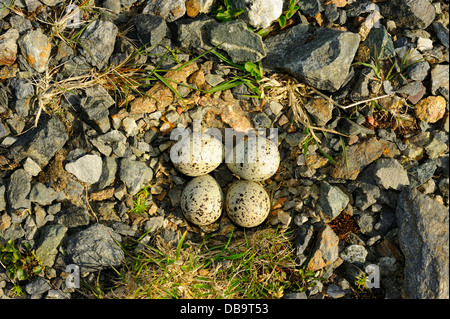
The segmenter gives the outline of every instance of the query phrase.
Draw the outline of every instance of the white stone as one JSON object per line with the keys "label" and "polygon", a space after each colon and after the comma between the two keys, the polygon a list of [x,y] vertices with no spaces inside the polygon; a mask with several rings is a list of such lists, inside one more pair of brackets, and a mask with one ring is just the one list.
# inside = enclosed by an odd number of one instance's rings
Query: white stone
{"label": "white stone", "polygon": [[433,49],[433,43],[431,39],[430,39],[419,37],[417,40],[417,50],[421,51],[422,52],[427,51]]}
{"label": "white stone", "polygon": [[28,173],[33,176],[37,176],[40,172],[41,171],[41,167],[35,162],[30,158],[27,158],[24,164],[24,170]]}
{"label": "white stone", "polygon": [[96,155],[89,154],[83,156],[72,162],[65,165],[65,170],[72,174],[78,179],[83,182],[93,184],[99,181],[102,171],[102,160],[100,156]]}
{"label": "white stone", "polygon": [[243,9],[246,11],[238,17],[241,18],[253,27],[257,29],[265,28],[269,27],[272,22],[276,20],[281,16],[283,7],[283,0],[232,0],[231,2],[234,9]]}

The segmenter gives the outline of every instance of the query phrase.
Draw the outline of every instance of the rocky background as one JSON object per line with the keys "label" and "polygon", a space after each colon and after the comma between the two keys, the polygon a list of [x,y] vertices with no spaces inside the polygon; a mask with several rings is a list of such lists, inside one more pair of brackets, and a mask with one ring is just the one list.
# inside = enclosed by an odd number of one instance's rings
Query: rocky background
{"label": "rocky background", "polygon": [[[278,127],[281,169],[264,185],[272,196],[273,209],[265,226],[295,230],[295,247],[299,262],[325,279],[306,293],[285,293],[288,298],[349,298],[352,286],[370,263],[380,266],[381,286],[376,293],[383,298],[448,298],[449,170],[448,143],[449,55],[448,4],[439,0],[296,0],[299,8],[282,29],[277,20],[289,7],[289,0],[231,0],[233,7],[245,9],[239,17],[223,23],[213,11],[224,3],[212,0],[105,0],[76,3],[81,24],[68,25],[74,20],[65,0],[0,0],[0,245],[13,241],[18,245],[29,244],[45,271],[24,281],[25,298],[75,298],[80,296],[64,282],[67,264],[79,264],[85,280],[94,280],[98,270],[121,266],[125,254],[117,244],[131,238],[161,236],[165,241],[177,241],[186,228],[192,241],[200,234],[213,232],[223,235],[244,231],[231,224],[225,217],[207,229],[196,228],[183,218],[179,205],[181,190],[189,179],[173,169],[169,159],[170,131],[177,126],[189,126],[195,118],[202,120],[205,126],[236,129]],[[243,84],[211,94],[203,93],[243,72],[213,54],[199,55],[219,45],[216,50],[236,65],[260,61],[265,73],[260,88],[266,96],[258,100],[249,86]],[[8,277],[6,267],[0,267],[0,297],[9,298],[15,282]],[[172,68],[200,56],[181,70],[163,73],[163,80],[145,77],[154,70]],[[224,188],[234,178],[223,164],[213,175]],[[135,215],[136,196],[147,185],[146,211]],[[312,128],[319,144],[305,132],[307,117]],[[167,78],[177,93],[167,87]]]}

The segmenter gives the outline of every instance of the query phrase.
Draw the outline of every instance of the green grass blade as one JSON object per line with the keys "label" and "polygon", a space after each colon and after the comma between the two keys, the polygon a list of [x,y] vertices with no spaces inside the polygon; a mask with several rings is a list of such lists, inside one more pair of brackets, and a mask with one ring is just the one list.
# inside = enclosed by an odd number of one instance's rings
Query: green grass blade
{"label": "green grass blade", "polygon": [[154,72],[154,75],[165,85],[181,100],[184,105],[186,105],[186,104],[183,98],[175,88],[163,77],[156,72]]}

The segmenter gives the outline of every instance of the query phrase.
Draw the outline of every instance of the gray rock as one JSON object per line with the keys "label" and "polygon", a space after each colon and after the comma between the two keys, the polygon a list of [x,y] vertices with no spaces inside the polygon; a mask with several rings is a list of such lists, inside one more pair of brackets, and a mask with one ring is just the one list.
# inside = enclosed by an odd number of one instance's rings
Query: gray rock
{"label": "gray rock", "polygon": [[25,35],[20,38],[18,42],[22,54],[27,60],[30,66],[38,72],[42,73],[46,70],[49,58],[50,57],[51,45],[50,40],[40,29],[28,31]]}
{"label": "gray rock", "polygon": [[31,280],[25,287],[25,291],[30,295],[31,295],[32,300],[34,298],[40,298],[40,296],[51,289],[51,285],[47,279],[41,277],[37,277],[37,278]]}
{"label": "gray rock", "polygon": [[425,183],[431,178],[432,178],[437,167],[436,161],[427,161],[421,165],[414,167],[410,168],[408,171],[408,175],[411,187],[417,187]]}
{"label": "gray rock", "polygon": [[21,34],[33,28],[30,20],[27,19],[23,16],[18,15],[14,15],[9,19],[9,23],[10,23],[12,28],[17,30]]}
{"label": "gray rock", "polygon": [[[17,45],[17,41],[19,37],[19,32],[15,29],[10,29],[0,36],[0,65],[11,65],[15,62],[17,54],[18,47]],[[1,16],[1,10],[0,13]]]}
{"label": "gray rock", "polygon": [[117,171],[117,162],[115,158],[113,157],[106,157],[104,161],[103,162],[102,172],[98,182],[98,187],[99,189],[103,189],[108,186],[112,184],[115,179]]}
{"label": "gray rock", "polygon": [[102,172],[102,168],[103,164],[100,156],[91,154],[87,154],[77,159],[76,160],[65,165],[65,170],[74,175],[78,179],[83,182],[93,184],[97,182],[100,178]]}
{"label": "gray rock", "polygon": [[184,48],[189,49],[195,53],[202,53],[213,48],[213,46],[210,41],[210,30],[219,24],[214,18],[203,16],[201,16],[195,19],[182,19],[175,22],[177,29],[177,41],[180,47]]}
{"label": "gray rock", "polygon": [[119,14],[121,10],[121,0],[104,0],[102,6],[107,9],[116,14]]}
{"label": "gray rock", "polygon": [[124,183],[127,187],[128,193],[134,195],[147,183],[151,181],[153,177],[153,170],[144,163],[143,162],[135,161],[124,158],[120,163],[120,178]]}
{"label": "gray rock", "polygon": [[67,231],[67,227],[59,224],[54,224],[52,225],[48,225],[43,227],[40,237],[40,241],[37,246],[36,251],[36,255],[41,262],[43,267],[52,267],[55,261],[56,256],[58,253],[58,248],[62,241]]}
{"label": "gray rock", "polygon": [[81,54],[85,57],[86,61],[99,69],[101,69],[108,64],[108,61],[114,49],[115,40],[118,32],[118,27],[109,21],[96,20],[87,27],[80,38],[80,42],[82,46]]}
{"label": "gray rock", "polygon": [[28,157],[37,163],[42,168],[47,165],[48,161],[54,156],[57,151],[61,149],[69,138],[64,125],[59,119],[55,117],[45,120],[43,115],[38,123],[38,127],[25,133],[25,134],[19,136],[18,140],[10,147],[10,153],[8,157],[17,161],[21,161]]}
{"label": "gray rock", "polygon": [[384,17],[395,21],[396,25],[399,27],[413,29],[425,29],[432,23],[435,18],[436,13],[434,7],[429,0],[394,0],[389,2],[389,5],[381,6],[381,13]]}
{"label": "gray rock", "polygon": [[377,54],[379,60],[385,60],[389,58],[393,58],[395,55],[394,44],[391,37],[384,26],[380,25],[381,26],[377,28],[373,27],[367,37],[363,43],[366,46],[370,49],[370,53],[373,58],[375,58],[375,54]]}
{"label": "gray rock", "polygon": [[438,38],[441,42],[446,48],[449,48],[449,31],[448,26],[446,27],[443,23],[436,21],[435,20],[432,24]]}
{"label": "gray rock", "polygon": [[330,284],[327,289],[327,294],[333,298],[334,299],[336,299],[341,298],[345,296],[345,291],[341,289],[338,285],[332,284]]}
{"label": "gray rock", "polygon": [[348,246],[341,252],[339,256],[344,260],[350,263],[353,263],[361,265],[366,261],[366,257],[368,253],[364,246],[360,245],[353,244]]}
{"label": "gray rock", "polygon": [[359,217],[358,215],[357,222],[358,226],[361,233],[369,236],[372,234],[375,222],[374,217],[372,214],[368,213],[362,213]]}
{"label": "gray rock", "polygon": [[409,77],[411,80],[418,81],[423,81],[428,75],[430,68],[430,64],[426,61],[421,61],[407,68],[406,73]]}
{"label": "gray rock", "polygon": [[334,22],[338,20],[340,16],[340,14],[337,8],[336,4],[332,3],[325,6],[325,10],[324,12],[325,16],[329,22]]}
{"label": "gray rock", "polygon": [[25,99],[33,97],[34,93],[34,88],[31,82],[25,79],[13,78],[10,82],[10,87],[15,95],[16,99]]}
{"label": "gray rock", "polygon": [[63,225],[68,228],[71,228],[80,226],[84,226],[88,225],[90,220],[88,210],[82,207],[71,206],[70,208],[64,209],[56,215],[58,216],[57,220],[59,224]]}
{"label": "gray rock", "polygon": [[437,64],[432,68],[431,73],[431,92],[434,96],[435,95],[437,94],[439,89],[443,88],[447,90],[448,93],[449,87],[449,65],[439,64]]}
{"label": "gray rock", "polygon": [[31,208],[31,203],[28,195],[31,189],[31,177],[24,169],[18,169],[11,174],[7,191],[6,195],[10,206],[14,211],[19,210],[27,209]]}
{"label": "gray rock", "polygon": [[144,14],[148,14],[157,15],[162,17],[168,22],[172,22],[183,17],[186,12],[185,0],[151,0],[153,1],[148,1],[145,7],[142,12]]}
{"label": "gray rock", "polygon": [[399,229],[398,236],[400,247],[405,257],[404,280],[404,292],[407,298],[416,299],[449,299],[449,293],[449,212],[447,208],[427,196],[422,194],[416,190],[408,187],[403,190],[398,199],[398,204],[396,212],[397,222]]}
{"label": "gray rock", "polygon": [[100,270],[104,268],[120,266],[124,260],[124,253],[119,245],[122,240],[120,235],[119,235],[111,228],[101,224],[95,224],[85,229],[80,231],[68,239],[66,250],[68,256],[71,260],[71,262],[79,266],[81,272],[88,272]]}
{"label": "gray rock", "polygon": [[375,166],[374,173],[374,178],[379,186],[384,189],[388,189],[401,190],[404,186],[409,185],[409,181],[407,172],[403,167],[398,160],[394,159],[387,158],[383,158],[378,160]]}
{"label": "gray rock", "polygon": [[258,112],[252,117],[252,121],[255,129],[262,128],[270,128],[272,124],[272,122],[269,116],[262,112]]}
{"label": "gray rock", "polygon": [[331,185],[323,180],[320,187],[319,208],[319,212],[322,218],[326,220],[331,220],[338,216],[347,205],[349,202],[349,198],[339,187]]}
{"label": "gray rock", "polygon": [[54,200],[58,198],[58,193],[50,187],[48,189],[44,184],[40,183],[36,183],[31,190],[30,195],[30,201],[38,204],[44,206],[50,205]]}
{"label": "gray rock", "polygon": [[145,230],[150,232],[154,232],[158,229],[164,226],[164,217],[162,216],[156,216],[158,217],[153,217],[148,220],[145,225]]}
{"label": "gray rock", "polygon": [[311,34],[310,26],[306,24],[299,24],[278,35],[269,38],[264,41],[264,44],[266,48],[267,55],[262,61],[264,68],[270,70],[274,71],[281,65],[279,61],[283,61],[287,59],[292,55],[291,51],[298,47],[292,44],[294,43],[301,44],[305,43]]}
{"label": "gray rock", "polygon": [[4,211],[6,208],[5,194],[6,190],[6,186],[4,185],[0,185],[0,212]]}
{"label": "gray rock", "polygon": [[305,225],[301,225],[297,230],[297,234],[295,244],[296,254],[299,259],[299,264],[302,264],[307,258],[304,254],[310,243],[314,233],[314,230],[312,226]]}
{"label": "gray rock", "polygon": [[114,101],[104,88],[98,85],[94,87],[86,89],[86,97],[83,98],[80,103],[82,114],[82,118],[90,125],[100,132],[105,133],[109,131],[110,127],[109,113],[108,108],[112,106],[115,102]]}
{"label": "gray rock", "polygon": [[225,79],[221,76],[217,74],[210,74],[212,73],[205,75],[205,79],[206,83],[213,87],[214,87],[219,84],[223,82],[224,80]]}
{"label": "gray rock", "polygon": [[1,237],[5,240],[10,240],[8,239],[15,240],[21,238],[26,234],[25,230],[22,227],[20,223],[12,223],[12,224],[9,228],[0,230],[0,237]]}
{"label": "gray rock", "polygon": [[[1,139],[9,135],[10,132],[9,131],[8,127],[6,126],[0,121],[0,139]],[[7,103],[4,105],[8,105]],[[1,100],[0,103],[2,103]]]}
{"label": "gray rock", "polygon": [[323,11],[322,1],[318,0],[300,0],[296,2],[298,3],[296,4],[301,8],[299,9],[304,15],[312,17]]}
{"label": "gray rock", "polygon": [[41,171],[41,169],[39,165],[34,161],[30,158],[27,158],[23,166],[24,170],[32,176],[37,176]]}
{"label": "gray rock", "polygon": [[163,17],[154,15],[145,14],[141,14],[134,17],[135,26],[139,40],[145,45],[148,44],[152,47],[157,46],[166,35],[168,30],[166,22]]}
{"label": "gray rock", "polygon": [[427,152],[429,158],[432,159],[436,158],[445,152],[448,148],[448,144],[437,139],[438,138],[433,138],[430,143],[426,146],[425,147],[426,152]]}
{"label": "gray rock", "polygon": [[344,118],[340,120],[339,119],[338,126],[341,132],[346,134],[349,135],[361,135],[364,137],[368,135],[375,135],[375,131],[368,128],[355,122],[355,121],[347,119],[348,118]]}
{"label": "gray rock", "polygon": [[300,25],[291,29],[290,34],[299,32],[294,39],[281,35],[283,39],[276,39],[280,36],[276,36],[270,41],[266,42],[267,56],[263,61],[263,65],[270,70],[275,70],[287,72],[293,75],[300,80],[319,89],[335,92],[349,80],[350,70],[350,66],[356,53],[360,39],[359,35],[349,32],[345,32],[334,29],[322,28],[318,29],[313,40],[307,43],[305,43],[309,36],[307,26]]}
{"label": "gray rock", "polygon": [[245,11],[238,17],[251,26],[257,29],[268,28],[272,22],[276,20],[281,16],[283,8],[283,0],[232,0],[230,1],[234,9],[242,9]]}
{"label": "gray rock", "polygon": [[237,63],[254,62],[259,61],[266,56],[266,54],[261,36],[248,29],[247,25],[243,21],[235,20],[215,25],[211,30],[211,43],[214,45],[220,45],[219,48],[227,52],[233,62]]}

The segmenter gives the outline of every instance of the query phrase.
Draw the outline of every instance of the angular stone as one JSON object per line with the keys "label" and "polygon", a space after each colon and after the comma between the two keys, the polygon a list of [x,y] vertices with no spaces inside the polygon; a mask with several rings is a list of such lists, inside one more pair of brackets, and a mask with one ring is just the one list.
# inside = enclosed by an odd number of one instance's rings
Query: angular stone
{"label": "angular stone", "polygon": [[80,104],[82,113],[82,117],[85,119],[88,124],[93,126],[97,130],[103,133],[109,132],[110,126],[109,113],[108,108],[115,103],[111,96],[107,92],[103,87],[99,86],[94,87],[86,89],[86,96],[82,99]]}
{"label": "angular stone", "polygon": [[100,270],[104,268],[120,266],[124,260],[124,252],[118,243],[122,242],[120,234],[118,234],[111,228],[101,224],[95,224],[85,229],[80,231],[68,239],[66,250],[67,254],[73,263],[79,266],[81,272],[90,272]]}
{"label": "angular stone", "polygon": [[38,204],[43,206],[50,205],[54,200],[58,198],[58,193],[51,188],[47,188],[44,184],[40,183],[36,183],[31,190],[30,194],[30,198],[31,202],[38,203]]}
{"label": "angular stone", "polygon": [[380,27],[376,28],[372,28],[365,41],[362,43],[369,48],[372,58],[376,58],[377,53],[379,60],[385,60],[389,58],[393,58],[395,55],[394,44],[391,37],[384,26],[380,25]]}
{"label": "angular stone", "polygon": [[415,114],[422,122],[429,123],[434,123],[444,117],[446,109],[446,101],[444,97],[440,96],[430,96],[424,99],[423,99],[416,104],[415,110]]}
{"label": "angular stone", "polygon": [[172,22],[184,16],[186,9],[185,0],[152,0],[147,2],[147,4],[141,13],[148,14],[157,15],[162,17],[168,22]]}
{"label": "angular stone", "polygon": [[98,187],[99,189],[103,189],[108,186],[112,184],[115,179],[117,171],[117,162],[115,158],[113,157],[106,157],[104,161],[103,162],[102,172],[98,182]]}
{"label": "angular stone", "polygon": [[136,31],[141,43],[145,45],[149,43],[151,47],[155,46],[161,42],[166,35],[167,31],[167,25],[165,20],[160,16],[151,15],[145,14],[141,14],[134,17]]}
{"label": "angular stone", "polygon": [[336,164],[330,173],[333,178],[339,178],[355,180],[362,169],[379,158],[383,153],[386,147],[375,138],[369,138],[361,143],[352,145],[348,147],[346,156],[343,154],[339,155],[336,161]]}
{"label": "angular stone", "polygon": [[385,189],[389,189],[400,190],[405,186],[409,185],[409,181],[407,172],[403,167],[398,160],[394,159],[387,158],[383,158],[378,160],[375,166],[374,173],[374,178],[379,186]]}
{"label": "angular stone", "polygon": [[[291,29],[290,34],[295,34],[295,42],[291,36],[287,37],[282,34],[274,37],[275,39],[266,42],[267,56],[263,61],[263,65],[271,70],[288,72],[300,80],[319,89],[334,92],[338,90],[348,79],[351,64],[358,48],[360,40],[359,35],[349,32],[344,32],[336,29],[322,28],[318,29],[310,42],[306,43],[309,35],[307,26],[299,25]],[[276,39],[281,36],[283,39]]]}
{"label": "angular stone", "polygon": [[70,228],[88,225],[90,221],[89,216],[88,210],[82,207],[72,206],[58,213],[57,218],[58,223],[65,226],[65,227]]}
{"label": "angular stone", "polygon": [[37,246],[36,251],[36,255],[44,267],[52,267],[54,263],[56,256],[58,253],[58,248],[62,241],[68,229],[64,226],[59,224],[50,225],[44,226],[40,237],[40,241]]}
{"label": "angular stone", "polygon": [[321,1],[319,0],[297,0],[297,4],[300,8],[299,10],[304,14],[308,16],[313,17],[319,13],[323,11],[323,6]]}
{"label": "angular stone", "polygon": [[449,48],[449,35],[448,22],[446,27],[442,22],[434,21],[432,24],[438,38],[441,42],[446,48]]}
{"label": "angular stone", "polygon": [[113,53],[116,36],[118,32],[118,27],[109,21],[96,20],[87,27],[80,38],[83,49],[81,51],[87,62],[99,69],[103,69],[104,66],[106,66],[111,55]]}
{"label": "angular stone", "polygon": [[433,67],[431,71],[431,93],[436,96],[438,92],[443,89],[443,90],[447,92],[447,97],[448,99],[449,85],[449,65],[438,64]]}
{"label": "angular stone", "polygon": [[434,7],[429,0],[393,0],[387,5],[381,6],[381,12],[384,17],[394,20],[398,27],[413,29],[425,29],[432,23],[435,18],[436,13]]}
{"label": "angular stone", "polygon": [[336,186],[333,186],[323,180],[320,187],[320,193],[319,202],[320,206],[319,211],[320,214],[325,220],[330,221],[339,215],[349,202],[349,197]]}
{"label": "angular stone", "polygon": [[230,2],[235,9],[242,9],[245,11],[238,17],[251,26],[257,29],[268,28],[272,22],[276,20],[281,16],[283,8],[283,0],[231,0]]}
{"label": "angular stone", "polygon": [[9,66],[15,63],[18,48],[17,41],[19,37],[19,32],[15,29],[11,29],[6,32],[0,36],[0,65],[7,65]]}
{"label": "angular stone", "polygon": [[314,119],[315,123],[320,126],[324,126],[326,123],[332,119],[332,112],[334,108],[334,106],[328,101],[322,98],[317,98],[312,101],[312,103],[306,103],[305,107]]}
{"label": "angular stone", "polygon": [[233,62],[237,63],[254,62],[259,61],[266,56],[264,45],[261,36],[249,30],[244,21],[234,20],[213,26],[211,33],[211,43],[214,45],[220,45],[219,48],[227,52]]}
{"label": "angular stone", "polygon": [[31,208],[31,203],[28,195],[31,189],[31,177],[26,171],[22,169],[18,169],[11,174],[7,191],[7,198],[10,206],[14,211],[19,210],[27,209]]}
{"label": "angular stone", "polygon": [[362,265],[365,261],[368,253],[364,246],[355,244],[346,247],[343,252],[340,253],[340,257],[346,261],[348,262]]}
{"label": "angular stone", "polygon": [[215,19],[206,16],[202,16],[195,19],[181,19],[175,22],[177,29],[177,41],[180,47],[189,49],[195,53],[202,53],[205,51],[210,50],[213,46],[210,42],[210,30],[215,26],[219,24]]}
{"label": "angular stone", "polygon": [[129,194],[134,195],[147,183],[153,178],[153,170],[149,167],[143,162],[135,161],[124,158],[120,163],[120,177],[126,186]]}
{"label": "angular stone", "polygon": [[422,194],[417,190],[409,188],[405,188],[400,195],[398,199],[398,204],[396,212],[397,222],[399,229],[398,236],[400,247],[405,257],[404,280],[403,288],[407,298],[416,299],[449,299],[449,212],[448,208],[440,204],[426,195]]}
{"label": "angular stone", "polygon": [[102,168],[103,164],[100,156],[91,154],[87,154],[79,158],[74,161],[65,165],[65,170],[72,174],[78,179],[83,182],[91,184],[97,183],[100,178],[102,172]]}
{"label": "angular stone", "polygon": [[309,271],[313,271],[321,269],[329,265],[335,261],[339,256],[339,248],[338,250],[339,238],[333,231],[331,227],[326,223],[317,234],[317,240],[313,250],[312,256],[307,265],[306,268]]}
{"label": "angular stone", "polygon": [[28,31],[24,36],[19,39],[18,43],[22,54],[26,59],[30,66],[38,72],[41,73],[45,71],[47,67],[48,60],[50,56],[51,50],[51,43],[48,37],[39,29]]}
{"label": "angular stone", "polygon": [[23,134],[19,138],[10,148],[10,153],[8,157],[18,162],[28,157],[38,164],[42,168],[47,165],[48,161],[54,156],[57,151],[61,149],[69,138],[64,125],[58,118],[54,117],[46,120],[41,116],[38,127]]}

